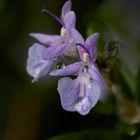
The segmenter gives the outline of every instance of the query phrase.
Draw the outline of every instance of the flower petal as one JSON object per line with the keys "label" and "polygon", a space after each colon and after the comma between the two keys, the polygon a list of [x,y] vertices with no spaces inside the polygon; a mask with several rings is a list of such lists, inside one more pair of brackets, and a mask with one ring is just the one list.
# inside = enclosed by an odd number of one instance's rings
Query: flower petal
{"label": "flower petal", "polygon": [[51,46],[55,45],[59,45],[60,44],[64,41],[64,37],[57,35],[48,35],[40,33],[30,33],[30,36],[35,38],[36,39],[41,43],[47,45],[51,45]]}
{"label": "flower petal", "polygon": [[99,33],[95,33],[91,35],[86,39],[85,45],[86,43],[87,45],[88,50],[89,48],[90,56],[92,61],[95,61],[97,57],[97,49],[96,45],[99,37]]}
{"label": "flower petal", "polygon": [[80,101],[76,103],[74,107],[75,110],[82,115],[85,115],[89,113],[91,106],[91,101],[86,97],[82,98],[79,100]]}
{"label": "flower petal", "polygon": [[[84,44],[84,39],[80,33],[74,28],[71,29],[72,36],[74,40],[75,44]],[[81,60],[83,59],[83,53],[84,51],[82,47],[78,45],[77,46],[78,50]]]}
{"label": "flower petal", "polygon": [[95,80],[91,79],[90,75],[89,74],[85,72],[82,72],[78,75],[78,79],[77,77],[76,82],[78,82],[80,84],[79,97],[82,97],[78,99],[80,100],[77,100],[74,107],[76,111],[80,113],[81,115],[85,115],[88,114],[92,107],[94,107],[98,100],[100,96],[101,90],[99,85]]}
{"label": "flower petal", "polygon": [[57,88],[60,95],[61,103],[63,108],[68,111],[75,111],[74,106],[75,102],[78,98],[79,86],[76,86],[74,80],[70,79],[72,78],[65,77],[65,78],[60,79],[58,83],[58,88]]}
{"label": "flower petal", "polygon": [[70,78],[66,77],[59,80],[58,85],[58,91],[60,95],[62,107],[66,110],[71,111],[76,111],[82,115],[84,115],[88,114],[91,109],[97,102],[100,96],[101,91],[100,88],[99,84],[94,80],[90,80],[90,76],[88,73],[82,72],[81,72],[75,80],[73,80]]}
{"label": "flower petal", "polygon": [[94,80],[93,79],[93,83],[92,81],[89,86],[90,86],[90,88],[88,87],[86,90],[87,93],[88,91],[88,97],[92,104],[91,105],[90,109],[94,107],[99,99],[101,94],[101,88],[98,82]]}
{"label": "flower petal", "polygon": [[76,16],[74,12],[72,11],[70,11],[66,13],[63,20],[64,20],[63,23],[64,21],[64,25],[67,30],[72,29],[70,28],[75,28],[76,22]]}
{"label": "flower petal", "polygon": [[81,63],[82,62],[78,62],[71,64],[64,67],[65,68],[58,69],[51,71],[50,75],[53,76],[66,76],[75,74],[79,72],[80,71]]}
{"label": "flower petal", "polygon": [[36,81],[41,77],[45,75],[49,72],[51,67],[53,63],[53,60],[44,60],[42,57],[43,50],[44,52],[46,49],[45,47],[39,44],[36,43],[34,44],[29,48],[28,55],[27,64],[26,68],[28,73],[33,77],[34,77],[33,81],[32,82]]}
{"label": "flower petal", "polygon": [[67,46],[64,44],[60,44],[62,45],[55,46],[51,46],[47,48],[46,47],[46,51],[45,49],[43,53],[43,58],[46,59],[53,59],[57,57],[62,54],[65,50]]}
{"label": "flower petal", "polygon": [[64,18],[65,14],[71,10],[71,4],[72,6],[71,0],[68,1],[64,3],[66,4],[63,5],[61,14],[62,20]]}
{"label": "flower petal", "polygon": [[74,28],[72,28],[71,31],[73,38],[76,44],[77,43],[84,44],[84,39],[80,33]]}
{"label": "flower petal", "polygon": [[96,64],[91,64],[91,66],[89,68],[88,72],[93,79],[94,80],[98,82],[100,86],[101,90],[101,94],[102,93],[100,98],[101,100],[105,98],[107,95],[107,93],[108,89],[106,84],[103,78],[103,77],[96,66],[94,65]]}

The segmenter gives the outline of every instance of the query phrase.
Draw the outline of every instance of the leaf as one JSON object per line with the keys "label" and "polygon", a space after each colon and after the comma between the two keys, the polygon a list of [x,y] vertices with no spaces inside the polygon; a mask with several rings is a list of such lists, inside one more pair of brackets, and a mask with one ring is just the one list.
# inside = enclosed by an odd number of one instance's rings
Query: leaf
{"label": "leaf", "polygon": [[93,139],[98,140],[105,140],[103,139],[112,140],[121,140],[120,132],[111,130],[112,131],[106,130],[81,130],[83,131],[74,132],[65,134],[58,136],[48,139],[49,140],[95,140]]}
{"label": "leaf", "polygon": [[138,72],[137,77],[136,90],[136,98],[139,104],[140,104],[140,66]]}

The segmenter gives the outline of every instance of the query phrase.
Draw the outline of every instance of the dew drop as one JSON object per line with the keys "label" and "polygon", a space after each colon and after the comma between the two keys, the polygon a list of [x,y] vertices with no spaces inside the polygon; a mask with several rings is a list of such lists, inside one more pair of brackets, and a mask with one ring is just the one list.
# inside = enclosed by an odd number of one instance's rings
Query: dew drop
{"label": "dew drop", "polygon": [[65,67],[65,64],[61,62],[57,62],[55,66],[56,69],[60,69]]}

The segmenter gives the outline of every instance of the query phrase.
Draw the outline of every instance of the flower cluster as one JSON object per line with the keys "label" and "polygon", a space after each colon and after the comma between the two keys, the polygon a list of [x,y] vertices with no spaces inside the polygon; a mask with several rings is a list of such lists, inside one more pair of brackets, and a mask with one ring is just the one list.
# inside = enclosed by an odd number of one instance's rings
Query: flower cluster
{"label": "flower cluster", "polygon": [[[60,35],[51,35],[39,33],[32,33],[29,35],[38,40],[39,43],[35,43],[30,47],[28,52],[27,67],[26,66],[27,71],[33,78],[32,82],[36,81],[41,77],[47,74],[54,76],[67,76],[72,75],[76,76],[75,80],[69,77],[65,77],[59,80],[58,85],[58,91],[60,95],[61,103],[63,108],[68,111],[76,111],[81,114],[84,115],[88,114],[92,107],[94,107],[98,100],[99,100],[103,97],[106,90],[106,85],[102,76],[96,66],[95,61],[97,57],[97,51],[96,44],[99,37],[99,33],[95,33],[89,36],[85,41],[80,33],[75,29],[76,19],[75,13],[71,9],[71,1],[69,0],[63,5],[60,18],[56,16],[45,8],[41,11],[46,12],[57,20],[62,26],[60,33]],[[53,67],[58,60],[69,58],[71,60],[77,56],[80,57],[70,64],[57,68]]]}

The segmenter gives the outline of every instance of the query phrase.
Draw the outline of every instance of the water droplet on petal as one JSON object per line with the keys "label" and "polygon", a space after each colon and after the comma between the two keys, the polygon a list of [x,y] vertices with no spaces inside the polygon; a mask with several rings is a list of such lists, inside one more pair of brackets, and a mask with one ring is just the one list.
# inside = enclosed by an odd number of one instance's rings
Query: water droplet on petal
{"label": "water droplet on petal", "polygon": [[65,67],[65,64],[61,62],[57,62],[55,66],[56,69],[60,69]]}

